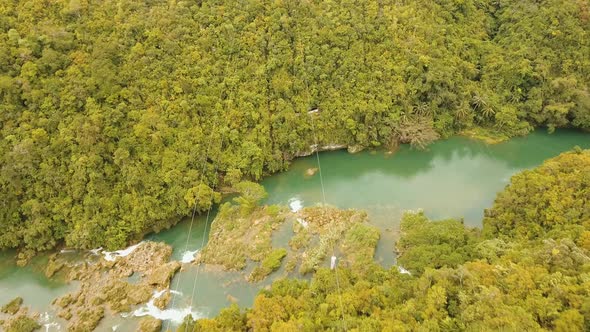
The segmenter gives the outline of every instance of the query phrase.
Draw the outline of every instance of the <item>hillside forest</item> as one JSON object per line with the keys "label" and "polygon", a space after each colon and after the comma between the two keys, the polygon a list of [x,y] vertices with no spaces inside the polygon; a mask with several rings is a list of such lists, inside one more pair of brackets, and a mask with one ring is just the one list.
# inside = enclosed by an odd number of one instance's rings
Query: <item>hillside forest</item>
{"label": "hillside forest", "polygon": [[[496,137],[512,137],[542,126],[550,131],[560,127],[590,128],[590,3],[586,0],[393,0],[285,1],[233,0],[161,1],[103,0],[0,0],[0,249],[19,248],[34,252],[65,246],[73,248],[120,248],[150,232],[167,228],[192,211],[205,212],[219,197],[221,190],[286,169],[293,158],[328,145],[391,149],[406,143],[420,149],[437,139],[469,131]],[[487,242],[494,255],[456,269],[426,272],[413,282],[418,287],[383,299],[397,303],[418,289],[430,292],[426,319],[444,320],[457,306],[457,292],[443,300],[442,290],[464,283],[474,263],[492,270],[517,249],[505,243]],[[499,300],[503,294],[515,295],[544,277],[524,277],[510,269],[542,269],[546,266],[530,258],[502,272],[472,274],[477,283],[487,285],[469,296]],[[529,231],[513,224],[513,212],[494,209],[487,226],[491,232],[507,236],[542,237],[560,217],[544,212],[533,215],[548,221]],[[522,294],[541,326],[586,315],[583,310],[563,312]],[[545,246],[559,247],[559,256],[575,252],[574,243],[556,242],[531,248],[530,257],[545,257]],[[398,283],[404,277],[392,272],[376,271],[366,282]],[[294,282],[272,290],[278,296],[307,294],[306,287]],[[517,314],[507,303],[494,320]],[[567,269],[555,281],[571,287]],[[581,301],[562,297],[554,305]],[[502,289],[494,286],[497,280],[507,280]],[[365,287],[363,283],[350,283],[350,287]],[[494,302],[486,302],[489,308],[498,308]],[[342,278],[355,280],[352,272]],[[253,310],[262,306],[263,296]]]}

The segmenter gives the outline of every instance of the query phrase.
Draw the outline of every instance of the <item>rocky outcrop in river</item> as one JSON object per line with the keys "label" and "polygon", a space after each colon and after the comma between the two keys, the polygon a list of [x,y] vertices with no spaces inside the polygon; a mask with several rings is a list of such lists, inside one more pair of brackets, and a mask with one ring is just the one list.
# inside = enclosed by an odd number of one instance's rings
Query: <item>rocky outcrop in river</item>
{"label": "rocky outcrop in river", "polygon": [[40,328],[38,321],[39,315],[36,313],[30,313],[27,307],[23,306],[23,298],[17,297],[4,305],[0,309],[0,331],[15,332],[31,332]]}
{"label": "rocky outcrop in river", "polygon": [[[85,262],[78,266],[70,266],[69,280],[80,282],[79,289],[55,300],[53,304],[59,308],[58,316],[68,321],[68,331],[74,332],[91,331],[95,329],[103,317],[108,313],[129,312],[134,306],[148,302],[156,291],[168,290],[172,278],[182,265],[176,261],[169,262],[172,250],[168,244],[153,242],[141,242],[132,252],[125,256],[102,256],[92,261]],[[168,303],[159,303],[160,307],[165,307]],[[155,326],[158,322],[150,322],[150,326]],[[168,302],[171,297],[166,297],[164,302]]]}

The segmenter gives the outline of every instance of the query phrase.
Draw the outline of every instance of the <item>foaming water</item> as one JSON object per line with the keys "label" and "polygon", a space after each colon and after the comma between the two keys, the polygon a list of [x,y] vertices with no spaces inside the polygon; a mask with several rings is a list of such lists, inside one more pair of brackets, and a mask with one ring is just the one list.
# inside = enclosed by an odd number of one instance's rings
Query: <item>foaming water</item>
{"label": "foaming water", "polygon": [[180,261],[182,262],[180,263],[187,264],[192,262],[195,260],[195,256],[199,251],[200,253],[200,249],[199,249],[192,251],[188,251],[184,252]]}
{"label": "foaming water", "polygon": [[288,204],[292,212],[296,212],[300,211],[303,207],[303,201],[298,197],[294,197],[289,199]]}
{"label": "foaming water", "polygon": [[[394,245],[399,236],[399,222],[404,211],[422,209],[431,218],[463,218],[467,226],[481,227],[483,210],[491,206],[497,192],[503,189],[515,173],[541,164],[545,159],[553,157],[578,145],[590,149],[590,134],[573,131],[559,130],[553,135],[540,131],[496,145],[489,145],[459,137],[437,142],[424,151],[414,150],[403,145],[393,156],[378,152],[362,152],[352,155],[342,151],[320,153],[327,204],[343,208],[356,208],[368,211],[369,222],[381,230],[381,235],[375,256],[376,260],[385,266],[396,266]],[[170,229],[151,235],[146,239],[166,242],[174,248],[172,258],[186,263],[173,279],[179,281],[178,292],[172,292],[176,298],[174,307],[162,310],[154,306],[153,300],[128,314],[128,319],[120,316],[105,318],[98,331],[108,331],[117,326],[117,331],[133,331],[138,317],[149,315],[172,322],[181,322],[184,316],[190,314],[196,318],[219,314],[220,310],[236,300],[241,307],[251,306],[258,291],[272,282],[281,272],[277,272],[261,283],[247,283],[245,273],[201,270],[197,277],[197,267],[191,263],[201,247],[203,238],[207,239],[210,225],[204,216],[196,216],[192,228],[189,217]],[[2,252],[0,256],[0,304],[6,303],[17,296],[22,296],[25,304],[38,312],[48,311],[51,317],[51,300],[75,289],[76,285],[68,285],[45,277],[43,265],[19,268],[14,265],[15,252]],[[317,167],[317,157],[311,156],[294,160],[288,171],[267,178],[261,181],[269,195],[265,203],[286,205],[296,213],[305,206],[312,206],[323,201],[319,175],[305,175],[308,169]],[[293,233],[290,223],[286,223],[273,238],[273,247],[285,247]],[[136,245],[119,251],[107,252],[100,248],[93,251],[95,255],[103,255],[107,260],[130,254]],[[51,331],[65,330],[65,325],[61,328],[51,325],[45,327]],[[62,321],[51,318],[46,324]],[[185,251],[187,238],[190,251]],[[398,266],[400,273],[408,273]],[[303,225],[306,220],[295,220]],[[214,220],[215,208],[210,214]]]}
{"label": "foaming water", "polygon": [[56,320],[49,312],[44,312],[44,313],[40,315],[40,319],[39,320],[41,324],[46,332],[55,331],[62,331],[62,326]]}
{"label": "foaming water", "polygon": [[165,290],[155,292],[151,299],[150,299],[146,305],[140,307],[131,313],[132,315],[137,317],[150,316],[165,321],[169,321],[175,324],[179,324],[190,314],[194,320],[202,318],[207,317],[207,315],[201,311],[196,310],[189,306],[188,307],[180,308],[160,309],[154,305],[154,301],[164,294]]}
{"label": "foaming water", "polygon": [[308,228],[309,225],[307,221],[306,221],[302,218],[296,218],[296,220],[299,224],[305,228]]}
{"label": "foaming water", "polygon": [[[131,246],[125,249],[120,250],[111,252],[106,251],[102,251],[103,256],[104,254],[104,259],[108,261],[115,261],[117,257],[125,257],[132,253],[143,241],[139,243]],[[97,252],[100,252],[101,248],[99,248]]]}

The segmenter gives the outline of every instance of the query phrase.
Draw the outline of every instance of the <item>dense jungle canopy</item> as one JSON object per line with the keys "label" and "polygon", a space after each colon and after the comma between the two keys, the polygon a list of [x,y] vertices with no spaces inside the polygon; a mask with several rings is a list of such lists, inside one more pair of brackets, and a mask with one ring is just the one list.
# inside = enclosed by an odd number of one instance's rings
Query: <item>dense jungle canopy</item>
{"label": "dense jungle canopy", "polygon": [[411,275],[400,273],[397,266],[386,270],[368,257],[351,267],[338,269],[338,275],[326,268],[318,270],[311,281],[290,279],[275,281],[270,289],[264,290],[256,297],[253,308],[243,311],[235,304],[224,310],[216,318],[193,321],[189,316],[177,332],[218,331],[548,331],[589,331],[590,325],[590,150],[566,153],[547,161],[540,167],[514,176],[506,189],[498,195],[494,204],[486,213],[483,231],[465,228],[460,220],[431,221],[421,212],[404,214],[401,225],[401,238],[397,246],[400,253],[399,263],[410,270]]}
{"label": "dense jungle canopy", "polygon": [[[421,147],[433,140],[473,128],[508,137],[526,133],[535,127],[568,127],[590,129],[590,4],[588,0],[486,0],[270,1],[248,0],[229,1],[39,0],[0,0],[0,204],[0,248],[50,249],[62,244],[75,248],[120,247],[150,231],[167,228],[196,205],[199,212],[209,208],[214,190],[285,169],[293,157],[311,149],[315,127],[320,145],[337,144],[367,147],[394,147],[401,142]],[[509,235],[513,232],[498,226],[498,232]],[[495,211],[500,216],[510,212]]]}

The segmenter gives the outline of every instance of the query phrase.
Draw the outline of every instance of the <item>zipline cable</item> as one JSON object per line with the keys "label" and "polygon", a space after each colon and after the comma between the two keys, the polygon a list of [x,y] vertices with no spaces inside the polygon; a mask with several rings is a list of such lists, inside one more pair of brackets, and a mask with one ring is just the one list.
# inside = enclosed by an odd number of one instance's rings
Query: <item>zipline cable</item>
{"label": "zipline cable", "polygon": [[[209,225],[210,215],[213,205],[214,191],[211,187],[210,204],[207,213],[205,222],[205,226],[202,237],[201,241],[201,245],[200,249],[201,253],[205,245],[205,240],[207,233],[207,229]],[[190,304],[191,308],[193,304],[196,291],[197,282],[199,277],[201,267],[201,263],[197,263],[197,269],[194,280],[193,285]],[[217,178],[217,168],[216,166],[214,173]]]}
{"label": "zipline cable", "polygon": [[[201,188],[203,183],[204,175],[211,146],[213,140],[209,140],[205,154],[205,159],[204,157],[202,169],[200,176],[199,186],[192,212],[190,225],[185,244],[184,252],[187,252],[195,217],[197,205],[197,200],[200,195]],[[175,287],[174,288],[174,292],[178,293],[178,288],[180,284],[181,276],[183,276],[179,273],[177,278]],[[170,308],[173,308],[176,298],[173,294],[171,303]],[[170,326],[170,320],[167,320],[167,326],[165,331],[168,331]]]}
{"label": "zipline cable", "polygon": [[[316,131],[314,121],[314,113],[311,113],[312,121],[311,120],[313,135],[314,133],[315,147],[316,156],[318,167],[318,172],[319,174],[324,208],[326,208],[326,197],[324,183],[323,179],[320,159],[319,154],[319,145]],[[338,269],[337,264],[334,268],[336,282],[338,293],[338,297],[340,306],[342,325],[343,330],[347,331],[346,323],[344,317],[344,308],[342,298],[338,273]],[[335,251],[335,242],[332,248],[332,256],[336,258]]]}

